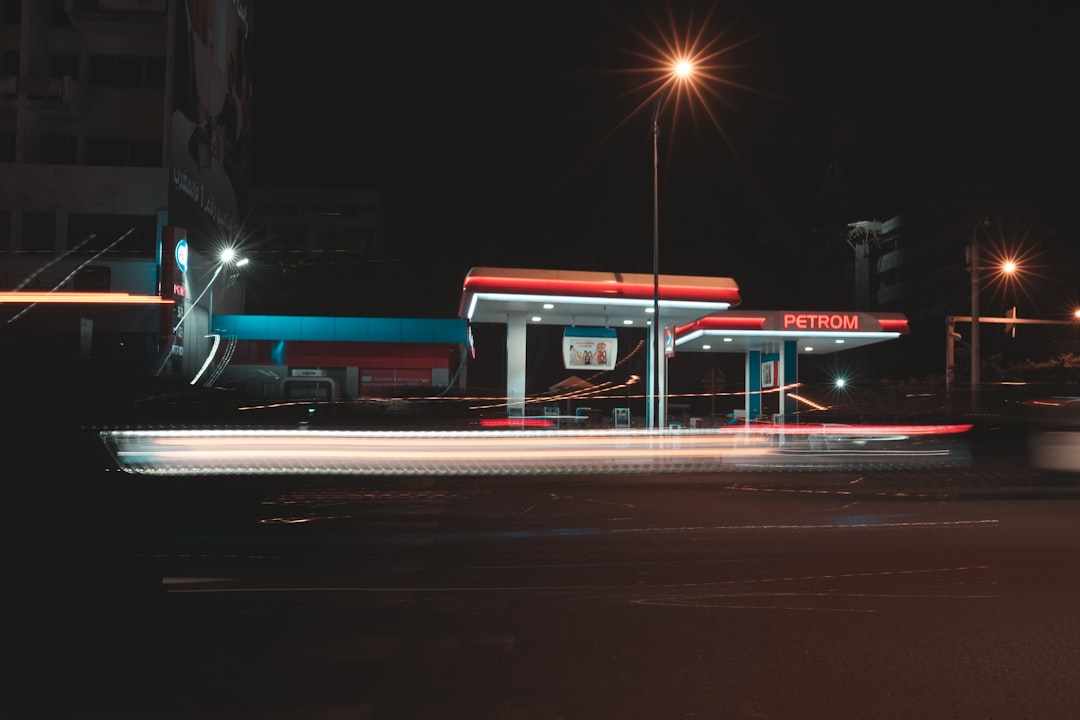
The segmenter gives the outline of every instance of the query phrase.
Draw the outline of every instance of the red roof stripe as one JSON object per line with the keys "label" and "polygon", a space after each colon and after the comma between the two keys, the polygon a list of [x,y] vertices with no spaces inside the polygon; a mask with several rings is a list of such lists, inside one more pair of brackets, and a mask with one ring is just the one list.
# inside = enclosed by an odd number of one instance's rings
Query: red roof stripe
{"label": "red roof stripe", "polygon": [[677,334],[682,335],[690,332],[710,330],[760,330],[766,318],[762,316],[741,316],[709,315],[677,329]]}
{"label": "red roof stripe", "polygon": [[906,318],[878,318],[883,331],[887,331],[898,332],[902,334],[907,334],[909,331],[909,326]]}
{"label": "red roof stripe", "polygon": [[[609,297],[625,299],[646,300],[654,297],[654,286],[650,283],[637,283],[625,281],[619,283],[580,281],[559,279],[495,277],[490,276],[465,278],[464,289],[469,293],[539,294],[560,297],[591,297],[600,298]],[[732,287],[719,287],[661,284],[659,288],[660,299],[672,301],[709,302],[736,304],[740,302],[739,289]]]}

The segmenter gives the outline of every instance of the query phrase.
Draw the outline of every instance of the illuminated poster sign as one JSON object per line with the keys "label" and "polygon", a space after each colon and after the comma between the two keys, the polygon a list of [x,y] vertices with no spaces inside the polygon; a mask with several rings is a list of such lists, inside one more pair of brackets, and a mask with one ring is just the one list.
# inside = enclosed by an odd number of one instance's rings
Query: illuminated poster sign
{"label": "illuminated poster sign", "polygon": [[618,349],[616,331],[608,328],[582,327],[569,327],[564,329],[563,346],[564,367],[569,370],[610,370],[614,367]]}
{"label": "illuminated poster sign", "polygon": [[778,361],[774,360],[761,362],[761,385],[762,389],[768,389],[777,387],[778,383]]}
{"label": "illuminated poster sign", "polygon": [[167,226],[162,229],[162,263],[159,293],[162,298],[172,300],[173,304],[163,304],[160,311],[159,322],[160,351],[170,357],[182,357],[184,352],[184,327],[181,321],[187,313],[189,299],[187,290],[186,273],[188,265],[188,246],[185,229],[173,226]]}
{"label": "illuminated poster sign", "polygon": [[181,275],[186,274],[188,267],[188,244],[186,238],[180,238],[175,244],[175,248],[174,255],[176,266]]}
{"label": "illuminated poster sign", "polygon": [[216,229],[235,230],[246,208],[245,199],[249,182],[252,109],[252,0],[178,0],[173,4],[176,13],[174,90],[172,101],[170,158],[171,172],[168,201],[170,222],[200,233]]}
{"label": "illuminated poster sign", "polygon": [[856,312],[777,311],[768,314],[762,326],[763,330],[834,332],[864,332],[881,331],[881,326],[878,320],[870,314]]}

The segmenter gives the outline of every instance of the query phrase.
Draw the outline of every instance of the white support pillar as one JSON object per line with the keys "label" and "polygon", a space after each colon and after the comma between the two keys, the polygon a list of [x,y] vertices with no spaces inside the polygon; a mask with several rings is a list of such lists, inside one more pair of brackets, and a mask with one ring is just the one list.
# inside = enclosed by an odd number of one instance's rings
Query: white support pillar
{"label": "white support pillar", "polygon": [[[751,400],[753,391],[751,369],[753,365],[760,363],[760,352],[755,359],[754,354],[751,350],[746,350],[744,358],[744,405],[743,409],[745,414],[744,420],[744,424],[749,424],[751,417]],[[760,367],[757,372],[757,377],[760,378]]]}
{"label": "white support pillar", "polygon": [[648,327],[647,368],[646,414],[646,427],[651,428],[659,427],[659,423],[656,417],[656,387],[655,376],[657,365],[655,355],[656,343],[656,323],[651,321]]}
{"label": "white support pillar", "polygon": [[513,417],[522,417],[525,413],[525,395],[527,327],[525,312],[509,312],[507,316],[507,376],[506,397],[508,416]]}
{"label": "white support pillar", "polygon": [[660,416],[658,422],[657,427],[664,429],[668,428],[667,371],[668,363],[666,337],[662,333],[661,354],[657,365],[659,372],[659,394],[658,411]]}
{"label": "white support pillar", "polygon": [[776,375],[778,387],[778,404],[776,416],[777,416],[778,424],[783,425],[785,421],[784,414],[786,399],[786,384],[785,382],[787,366],[784,349],[784,345],[787,341],[781,344],[781,350],[778,358]]}

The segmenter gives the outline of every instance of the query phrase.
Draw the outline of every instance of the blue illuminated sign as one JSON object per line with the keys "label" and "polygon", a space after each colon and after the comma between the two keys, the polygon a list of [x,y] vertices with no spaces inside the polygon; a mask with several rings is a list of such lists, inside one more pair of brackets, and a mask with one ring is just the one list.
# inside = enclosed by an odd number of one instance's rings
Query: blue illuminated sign
{"label": "blue illuminated sign", "polygon": [[177,268],[183,273],[186,273],[188,265],[188,245],[186,239],[180,239],[175,246],[175,259]]}

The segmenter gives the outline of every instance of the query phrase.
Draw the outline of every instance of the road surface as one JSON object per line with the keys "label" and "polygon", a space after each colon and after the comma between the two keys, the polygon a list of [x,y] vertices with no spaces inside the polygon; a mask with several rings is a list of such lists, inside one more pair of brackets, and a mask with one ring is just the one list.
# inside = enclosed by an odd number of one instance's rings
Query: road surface
{"label": "road surface", "polygon": [[[173,479],[127,502],[117,495],[88,519],[68,509],[69,531],[46,552],[25,551],[39,563],[2,597],[10,631],[0,652],[5,688],[0,704],[4,717],[141,718],[466,718],[517,719],[676,718],[1070,719],[1080,716],[1080,573],[1080,497],[1069,483],[1019,491],[1034,478],[981,468],[934,477],[921,471],[576,477],[380,478]],[[140,541],[100,543],[103,525],[139,529]],[[958,492],[981,484],[1004,492]]]}

